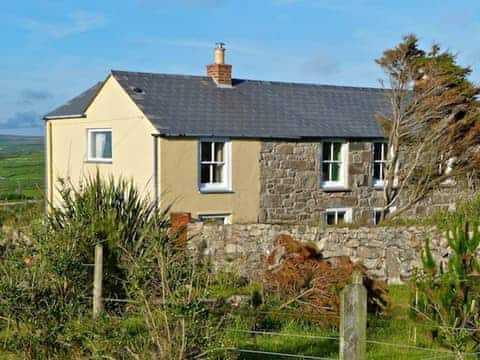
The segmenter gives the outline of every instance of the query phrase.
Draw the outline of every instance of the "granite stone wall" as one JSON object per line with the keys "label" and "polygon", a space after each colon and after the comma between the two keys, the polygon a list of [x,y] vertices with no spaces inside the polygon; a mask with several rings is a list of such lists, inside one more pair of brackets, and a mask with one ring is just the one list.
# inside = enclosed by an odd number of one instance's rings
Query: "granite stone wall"
{"label": "granite stone wall", "polygon": [[273,247],[273,241],[280,234],[289,234],[296,240],[311,242],[315,243],[322,252],[324,257],[340,256],[345,255],[356,261],[361,260],[366,266],[370,274],[379,279],[386,280],[390,283],[400,283],[410,278],[415,268],[421,266],[420,253],[426,238],[430,239],[433,254],[439,260],[443,259],[447,253],[447,243],[443,234],[434,227],[374,227],[348,228],[326,227],[307,225],[244,224],[224,225],[218,225],[202,223],[193,223],[188,226],[189,238],[189,246],[202,258],[210,261],[218,270],[235,271],[247,277],[254,278],[260,274],[262,257],[268,254]]}
{"label": "granite stone wall", "polygon": [[[348,146],[348,154],[347,165],[348,169],[347,188],[342,191],[329,191],[321,188],[321,141],[264,141],[262,145],[260,157],[260,223],[313,223],[320,224],[324,222],[324,210],[328,208],[352,208],[352,216],[353,222],[364,224],[373,224],[373,209],[383,206],[383,196],[382,191],[373,187],[371,174],[372,144],[368,142],[350,142]],[[402,216],[407,217],[417,217],[428,216],[438,209],[452,209],[458,199],[468,197],[473,192],[464,184],[451,183],[440,186],[434,190],[431,196],[416,205],[409,211]]]}

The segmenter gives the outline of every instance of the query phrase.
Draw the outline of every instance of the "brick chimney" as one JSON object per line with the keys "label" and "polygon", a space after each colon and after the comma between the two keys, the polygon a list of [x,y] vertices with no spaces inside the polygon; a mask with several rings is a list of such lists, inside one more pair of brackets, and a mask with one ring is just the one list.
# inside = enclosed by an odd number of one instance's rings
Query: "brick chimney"
{"label": "brick chimney", "polygon": [[232,66],[225,63],[225,50],[224,45],[226,44],[220,42],[216,44],[215,53],[215,60],[214,64],[207,65],[207,76],[211,77],[217,84],[219,86],[232,87]]}

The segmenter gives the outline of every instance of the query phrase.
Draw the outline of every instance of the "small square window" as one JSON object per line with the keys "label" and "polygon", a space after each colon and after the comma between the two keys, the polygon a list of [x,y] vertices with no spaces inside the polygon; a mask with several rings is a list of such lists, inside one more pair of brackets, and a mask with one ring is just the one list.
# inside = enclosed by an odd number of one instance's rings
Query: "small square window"
{"label": "small square window", "polygon": [[87,147],[88,159],[89,161],[104,162],[111,162],[112,158],[112,133],[111,129],[88,129],[87,136]]}
{"label": "small square window", "polygon": [[214,224],[229,224],[230,222],[230,215],[222,214],[213,214],[209,215],[205,214],[206,215],[199,215],[199,220],[205,223]]}
{"label": "small square window", "polygon": [[336,225],[344,223],[351,223],[352,219],[352,209],[326,209],[325,212],[325,224],[328,225]]}

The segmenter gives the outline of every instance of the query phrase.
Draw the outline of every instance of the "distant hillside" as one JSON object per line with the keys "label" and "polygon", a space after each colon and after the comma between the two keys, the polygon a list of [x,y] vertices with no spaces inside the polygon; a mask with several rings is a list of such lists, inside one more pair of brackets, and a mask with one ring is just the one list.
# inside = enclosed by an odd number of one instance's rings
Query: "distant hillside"
{"label": "distant hillside", "polygon": [[0,156],[7,154],[20,154],[40,152],[44,152],[44,137],[38,136],[26,136],[4,135],[0,135]]}

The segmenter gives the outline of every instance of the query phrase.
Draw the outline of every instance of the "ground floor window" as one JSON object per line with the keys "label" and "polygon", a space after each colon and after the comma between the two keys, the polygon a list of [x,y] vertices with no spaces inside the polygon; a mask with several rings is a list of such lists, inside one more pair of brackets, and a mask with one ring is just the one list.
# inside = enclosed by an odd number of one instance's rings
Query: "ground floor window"
{"label": "ground floor window", "polygon": [[229,224],[230,222],[230,215],[228,214],[201,214],[203,215],[199,215],[199,220],[206,223],[221,224]]}
{"label": "ground floor window", "polygon": [[343,223],[350,223],[352,220],[352,209],[348,208],[337,208],[335,209],[326,209],[325,212],[324,220],[326,225],[335,225]]}
{"label": "ground floor window", "polygon": [[382,217],[382,213],[385,213],[385,216],[388,212],[388,210],[384,210],[383,208],[375,208],[373,211],[373,224],[377,225],[380,224]]}

